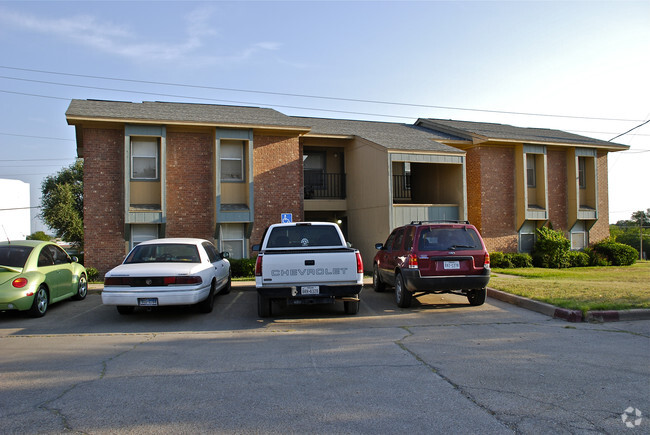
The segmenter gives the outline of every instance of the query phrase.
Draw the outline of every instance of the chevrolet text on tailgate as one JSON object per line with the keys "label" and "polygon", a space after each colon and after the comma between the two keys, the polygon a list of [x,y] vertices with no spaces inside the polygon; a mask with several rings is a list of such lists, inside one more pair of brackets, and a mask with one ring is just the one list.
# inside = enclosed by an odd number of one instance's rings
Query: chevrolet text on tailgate
{"label": "chevrolet text on tailgate", "polygon": [[339,300],[344,302],[345,314],[356,314],[359,309],[359,297],[363,284],[363,264],[359,251],[348,246],[338,225],[327,222],[303,222],[299,223],[277,224],[269,226],[265,232],[261,245],[252,246],[254,251],[259,251],[256,263],[255,273],[258,296],[258,316],[263,317],[272,316],[272,302],[278,301],[290,304],[329,304]]}

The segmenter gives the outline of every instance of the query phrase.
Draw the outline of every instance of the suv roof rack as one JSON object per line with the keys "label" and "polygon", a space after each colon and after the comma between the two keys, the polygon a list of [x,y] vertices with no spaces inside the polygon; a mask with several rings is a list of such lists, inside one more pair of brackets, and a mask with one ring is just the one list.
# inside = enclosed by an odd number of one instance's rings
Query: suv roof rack
{"label": "suv roof rack", "polygon": [[471,223],[467,220],[437,220],[433,221],[413,221],[409,224],[414,225],[430,224],[441,223],[446,223],[465,224],[469,224]]}

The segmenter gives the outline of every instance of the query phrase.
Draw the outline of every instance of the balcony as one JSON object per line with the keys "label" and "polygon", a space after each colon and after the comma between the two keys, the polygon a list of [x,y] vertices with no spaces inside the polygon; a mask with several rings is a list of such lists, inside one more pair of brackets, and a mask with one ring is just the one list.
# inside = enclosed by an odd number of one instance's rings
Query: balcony
{"label": "balcony", "polygon": [[345,174],[335,173],[326,173],[318,171],[304,171],[304,199],[328,199],[337,200],[346,198],[346,181]]}
{"label": "balcony", "polygon": [[411,188],[411,175],[393,175],[393,202],[407,202],[411,201],[412,197]]}

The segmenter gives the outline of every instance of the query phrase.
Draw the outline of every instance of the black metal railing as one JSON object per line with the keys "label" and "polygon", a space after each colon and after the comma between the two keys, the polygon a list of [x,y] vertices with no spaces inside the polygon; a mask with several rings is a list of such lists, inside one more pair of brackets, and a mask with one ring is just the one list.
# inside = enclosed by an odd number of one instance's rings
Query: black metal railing
{"label": "black metal railing", "polygon": [[330,173],[326,173],[315,171],[304,171],[304,199],[346,199],[346,181],[345,174]]}
{"label": "black metal railing", "polygon": [[411,200],[411,175],[393,175],[393,200]]}

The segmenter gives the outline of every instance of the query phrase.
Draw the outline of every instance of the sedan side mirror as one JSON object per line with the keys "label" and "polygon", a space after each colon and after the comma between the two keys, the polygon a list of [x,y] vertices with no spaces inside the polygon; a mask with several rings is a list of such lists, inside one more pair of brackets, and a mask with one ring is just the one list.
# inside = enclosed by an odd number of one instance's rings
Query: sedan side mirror
{"label": "sedan side mirror", "polygon": [[230,256],[229,252],[224,252],[226,251],[220,253],[220,254],[222,258],[228,259]]}
{"label": "sedan side mirror", "polygon": [[380,250],[384,249],[383,243],[379,243],[375,244],[375,249]]}

